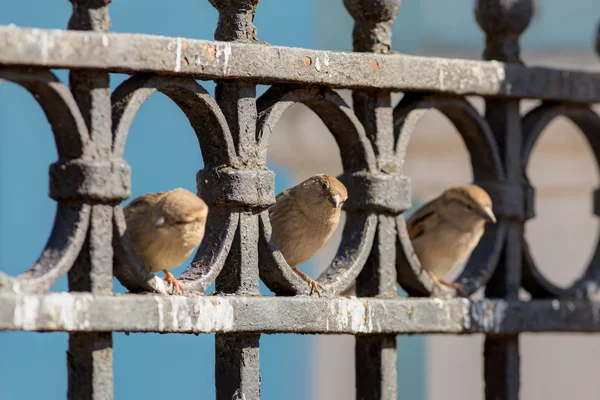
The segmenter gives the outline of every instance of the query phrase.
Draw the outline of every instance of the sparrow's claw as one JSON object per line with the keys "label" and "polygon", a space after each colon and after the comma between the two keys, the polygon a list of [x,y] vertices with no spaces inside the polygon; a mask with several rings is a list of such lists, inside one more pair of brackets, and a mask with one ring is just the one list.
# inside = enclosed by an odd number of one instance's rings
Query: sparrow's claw
{"label": "sparrow's claw", "polygon": [[165,273],[165,278],[162,278],[166,281],[169,282],[173,285],[175,294],[179,294],[183,292],[183,288],[182,286],[172,274],[167,270],[163,270],[164,275]]}
{"label": "sparrow's claw", "polygon": [[292,268],[296,274],[297,274],[306,282],[312,287],[312,291],[314,291],[320,297],[321,293],[323,289],[322,285],[315,281],[307,275],[301,271],[294,267]]}
{"label": "sparrow's claw", "polygon": [[320,297],[323,289],[322,285],[321,285],[317,282],[309,278],[310,280],[309,284],[312,286],[312,290]]}
{"label": "sparrow's claw", "polygon": [[442,285],[450,287],[460,292],[464,295],[466,295],[466,290],[464,285],[459,283],[453,282],[449,282],[439,278],[429,271],[426,270],[426,271],[432,280],[435,285],[440,286]]}
{"label": "sparrow's claw", "polygon": [[440,280],[440,283],[449,287],[451,287],[462,293],[464,295],[466,295],[466,290],[464,285],[460,283],[453,282],[449,282],[444,280]]}

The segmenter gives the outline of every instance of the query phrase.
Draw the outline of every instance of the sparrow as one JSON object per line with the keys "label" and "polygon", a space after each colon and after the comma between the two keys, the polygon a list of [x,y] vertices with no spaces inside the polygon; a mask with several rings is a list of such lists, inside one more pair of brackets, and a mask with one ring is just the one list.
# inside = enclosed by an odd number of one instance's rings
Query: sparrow
{"label": "sparrow", "polygon": [[321,285],[299,270],[297,266],[305,262],[315,255],[324,245],[338,226],[340,220],[342,204],[348,199],[347,188],[337,178],[324,174],[319,174],[309,178],[297,185],[282,192],[276,196],[276,202],[269,209],[273,237],[283,256],[292,269],[305,281],[312,286],[313,290],[319,295],[322,289]]}
{"label": "sparrow", "polygon": [[496,223],[496,219],[492,209],[492,201],[487,192],[477,185],[464,185],[448,188],[438,197],[420,207],[407,221],[407,227],[414,251],[422,266],[436,285],[442,284],[456,289],[466,294],[464,285],[452,282],[448,282],[443,279],[454,267],[464,261],[471,253],[477,245],[484,232],[486,223]]}
{"label": "sparrow", "polygon": [[204,201],[190,191],[180,188],[171,191],[150,193],[139,196],[124,208],[127,229],[134,251],[150,271],[155,272],[162,271],[165,275],[164,279],[173,285],[176,293],[183,291],[182,286],[168,270],[182,264],[200,243],[204,236],[208,211],[208,207]]}

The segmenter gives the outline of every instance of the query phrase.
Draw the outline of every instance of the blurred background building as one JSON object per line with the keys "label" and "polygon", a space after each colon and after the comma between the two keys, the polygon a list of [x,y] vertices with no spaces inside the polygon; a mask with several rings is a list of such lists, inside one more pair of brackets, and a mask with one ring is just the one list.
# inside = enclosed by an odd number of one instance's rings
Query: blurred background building
{"label": "blurred background building", "polygon": [[[536,218],[528,223],[526,232],[534,257],[543,272],[558,284],[567,285],[584,269],[596,240],[598,224],[591,214],[591,193],[599,182],[592,153],[573,123],[558,118],[546,129],[532,157],[528,172],[536,191]],[[0,269],[17,275],[37,257],[50,231],[55,205],[47,196],[47,166],[57,158],[50,129],[39,106],[25,90],[11,83],[0,87]],[[212,334],[199,336],[115,333],[115,399],[207,399],[214,398],[214,354]],[[290,399],[345,400],[354,398],[354,338],[347,336],[263,335],[261,347],[262,399]],[[155,95],[142,107],[133,125],[125,156],[132,167],[133,195],[179,187],[195,191],[195,174],[203,165],[194,133],[181,111],[164,96]],[[398,378],[401,399],[447,399],[476,400],[483,398],[482,336],[415,336],[398,336]],[[522,399],[552,400],[597,398],[600,384],[595,375],[600,368],[600,339],[594,335],[521,335],[522,357]],[[600,8],[598,0],[537,0],[534,20],[523,36],[522,51],[526,64],[599,71],[600,65],[592,46]],[[400,53],[479,59],[485,40],[475,21],[472,0],[404,0],[394,27],[393,49]],[[260,39],[273,44],[337,50],[351,50],[352,21],[340,0],[261,0],[255,21]],[[57,368],[67,349],[67,334],[0,333],[0,387],[5,399],[63,399],[66,392],[66,368]],[[454,127],[439,113],[432,110],[421,119],[410,146],[404,172],[412,178],[415,206],[435,196],[449,185],[469,182],[472,178],[468,153]],[[286,112],[271,140],[270,163],[277,174],[276,191],[280,191],[316,173],[340,174],[341,164],[334,140],[320,120],[305,107],[297,104]],[[218,14],[206,1],[179,0],[170,2],[115,1],[110,8],[114,32],[137,32],[196,38],[212,38]],[[37,0],[1,1],[0,24],[65,29],[70,13],[70,3]],[[340,239],[341,226],[332,240],[304,269],[316,276],[332,259]],[[114,89],[125,77],[115,74],[110,85]],[[482,112],[484,102],[474,97],[473,104]],[[66,290],[65,278],[53,290]],[[66,83],[68,74],[58,70],[57,75]],[[537,105],[533,102],[524,102],[523,111]],[[349,91],[339,92],[351,103]],[[203,85],[212,92],[214,85],[207,81]],[[124,291],[116,281],[115,290]]]}

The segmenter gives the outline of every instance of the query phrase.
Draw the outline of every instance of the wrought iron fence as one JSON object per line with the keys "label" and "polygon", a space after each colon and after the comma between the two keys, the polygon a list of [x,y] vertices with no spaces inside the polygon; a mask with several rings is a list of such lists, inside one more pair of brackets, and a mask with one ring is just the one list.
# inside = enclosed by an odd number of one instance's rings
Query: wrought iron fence
{"label": "wrought iron fence", "polygon": [[[68,355],[68,398],[73,399],[113,399],[112,332],[215,333],[217,399],[256,399],[260,398],[259,337],[263,333],[353,334],[356,338],[356,399],[397,399],[395,335],[407,333],[485,334],[485,395],[487,399],[518,399],[520,374],[518,334],[524,332],[600,332],[600,304],[591,299],[600,281],[600,246],[585,273],[568,290],[555,287],[543,276],[531,257],[522,233],[525,222],[534,215],[532,189],[525,173],[530,152],[543,129],[557,116],[569,117],[582,131],[600,163],[600,117],[589,107],[600,100],[600,74],[523,66],[520,60],[519,38],[532,17],[532,0],[480,0],[475,3],[475,18],[487,36],[483,62],[419,57],[391,53],[391,25],[400,8],[400,0],[343,0],[355,22],[353,36],[354,54],[274,46],[259,42],[253,20],[259,0],[210,0],[220,13],[214,41],[110,32],[109,0],[72,0],[74,10],[66,31],[0,27],[0,78],[20,84],[34,95],[51,123],[59,158],[50,168],[50,195],[58,204],[53,230],[40,258],[23,275],[12,277],[0,272],[0,330],[67,331],[70,335]],[[144,269],[128,242],[121,202],[130,196],[130,169],[123,155],[128,130],[140,106],[157,90],[172,99],[186,115],[197,135],[205,165],[197,175],[198,193],[211,207],[206,236],[192,263],[181,277],[187,296],[169,296],[170,285]],[[339,146],[344,170],[341,178],[349,190],[343,238],[336,256],[319,279],[326,296],[313,297],[270,242],[271,228],[266,208],[274,202],[274,173],[265,166],[269,135],[284,111],[299,101],[323,119]],[[488,230],[458,280],[466,285],[467,297],[434,286],[413,254],[402,213],[410,207],[410,179],[403,174],[403,161],[413,128],[425,109],[438,109],[457,127],[470,153],[475,182],[490,192],[499,223]],[[128,73],[132,76],[110,94],[110,72]],[[480,115],[464,96],[481,95],[486,101],[485,116]],[[63,274],[68,274],[69,293],[47,293]],[[133,293],[115,296],[111,291],[113,274]],[[520,100],[541,99],[541,104],[523,116],[519,110]],[[70,69],[68,88],[50,72],[50,68]],[[217,80],[215,99],[194,79]],[[353,89],[352,108],[334,91],[336,87]],[[260,297],[259,278],[279,296]],[[213,281],[221,295],[201,296]],[[485,300],[469,300],[469,296],[485,286]],[[340,296],[354,282],[358,298]],[[533,301],[519,301],[520,287],[531,293]],[[391,102],[392,91],[406,94],[395,107]],[[397,298],[397,283],[412,296],[406,299]],[[257,100],[256,84],[272,85]],[[594,191],[594,213],[600,216],[600,196]]]}

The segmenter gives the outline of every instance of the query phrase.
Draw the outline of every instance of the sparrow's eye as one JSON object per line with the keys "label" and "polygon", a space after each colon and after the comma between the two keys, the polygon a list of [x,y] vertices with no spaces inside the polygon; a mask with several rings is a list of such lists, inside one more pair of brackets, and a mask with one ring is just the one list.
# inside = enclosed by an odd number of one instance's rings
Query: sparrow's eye
{"label": "sparrow's eye", "polygon": [[328,188],[326,183],[325,183],[322,184],[322,188],[325,192]]}
{"label": "sparrow's eye", "polygon": [[471,204],[467,204],[466,206],[469,210],[473,210],[474,208]]}

